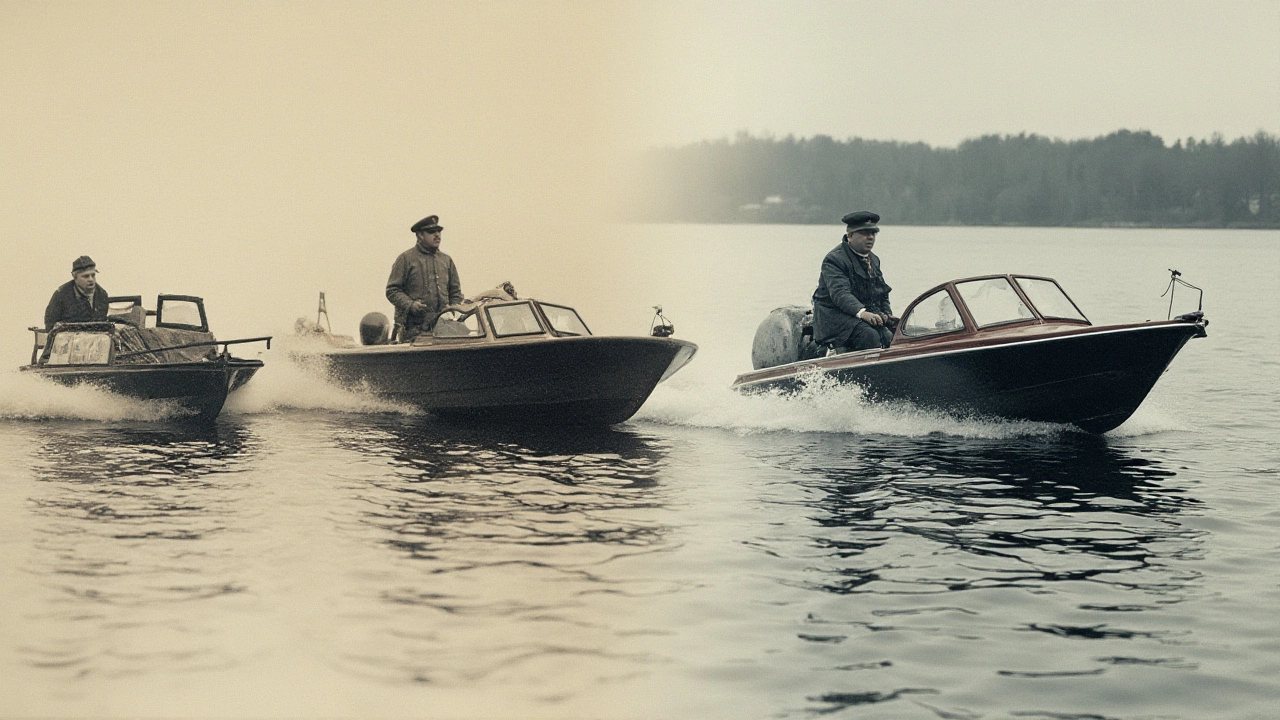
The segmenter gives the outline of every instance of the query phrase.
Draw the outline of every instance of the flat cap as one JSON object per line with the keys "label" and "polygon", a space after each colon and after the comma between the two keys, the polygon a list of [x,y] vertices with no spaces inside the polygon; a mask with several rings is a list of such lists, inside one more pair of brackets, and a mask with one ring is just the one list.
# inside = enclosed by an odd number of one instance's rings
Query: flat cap
{"label": "flat cap", "polygon": [[77,273],[90,268],[95,268],[96,264],[88,255],[78,257],[72,264],[72,272]]}
{"label": "flat cap", "polygon": [[436,215],[429,215],[411,226],[411,231],[415,233],[422,231],[430,231],[441,230],[444,228],[438,224],[439,217]]}
{"label": "flat cap", "polygon": [[866,228],[876,228],[880,217],[877,213],[866,211],[857,211],[845,215],[842,220],[850,230]]}

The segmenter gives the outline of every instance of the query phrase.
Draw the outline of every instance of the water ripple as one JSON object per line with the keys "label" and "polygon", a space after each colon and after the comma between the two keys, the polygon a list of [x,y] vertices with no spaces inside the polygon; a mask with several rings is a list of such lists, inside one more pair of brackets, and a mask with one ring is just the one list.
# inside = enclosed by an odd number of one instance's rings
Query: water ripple
{"label": "water ripple", "polygon": [[[73,671],[78,675],[120,676],[147,672],[156,667],[207,667],[225,664],[225,654],[191,634],[185,605],[219,602],[245,594],[249,587],[236,570],[234,528],[240,508],[235,497],[243,488],[233,477],[256,453],[258,442],[247,430],[233,425],[199,428],[148,425],[87,428],[79,424],[52,424],[43,431],[32,465],[37,484],[27,503],[36,526],[30,573],[42,577],[46,601],[27,618],[51,631],[39,648],[27,647],[21,652],[31,666]],[[150,638],[146,649],[130,649],[142,626]]]}

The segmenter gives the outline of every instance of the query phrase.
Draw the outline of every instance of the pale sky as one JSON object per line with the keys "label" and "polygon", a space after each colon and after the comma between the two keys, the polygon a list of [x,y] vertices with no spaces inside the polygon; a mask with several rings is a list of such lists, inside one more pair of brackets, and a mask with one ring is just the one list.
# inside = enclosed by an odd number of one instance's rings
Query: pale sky
{"label": "pale sky", "polygon": [[729,137],[741,130],[762,134],[914,141],[946,146],[985,134],[1035,133],[1068,139],[1093,137],[1121,129],[1147,129],[1169,141],[1221,132],[1228,140],[1262,131],[1280,134],[1280,0],[1002,1],[941,2],[851,1],[731,2],[698,0],[661,5],[646,53],[661,83],[652,93],[658,108],[645,140],[677,145],[706,138]]}
{"label": "pale sky", "polygon": [[1173,139],[1280,132],[1280,0],[1191,2],[738,2],[541,0],[529,2],[280,0],[61,2],[0,0],[0,281],[7,305],[24,318],[13,329],[38,320],[51,290],[68,278],[71,258],[93,254],[112,292],[253,293],[264,318],[314,306],[314,290],[352,284],[368,295],[346,305],[377,308],[391,261],[413,242],[407,227],[426,214],[439,214],[469,293],[517,275],[552,284],[572,276],[574,250],[599,244],[606,212],[630,194],[627,169],[638,148],[734,136],[739,133],[918,141],[947,146],[981,134],[1027,132],[1071,139],[1142,128]]}

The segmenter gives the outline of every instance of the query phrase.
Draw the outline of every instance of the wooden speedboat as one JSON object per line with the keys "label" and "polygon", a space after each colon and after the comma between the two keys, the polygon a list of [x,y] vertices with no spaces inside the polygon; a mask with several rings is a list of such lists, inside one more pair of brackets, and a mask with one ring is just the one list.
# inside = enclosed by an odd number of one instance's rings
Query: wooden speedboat
{"label": "wooden speedboat", "polygon": [[513,288],[509,284],[447,309],[431,330],[408,343],[387,343],[386,317],[372,312],[361,322],[361,346],[325,333],[333,344],[345,345],[324,350],[330,374],[339,382],[357,389],[367,389],[387,399],[416,406],[439,416],[470,417],[549,424],[602,425],[623,422],[635,414],[658,384],[691,360],[697,348],[693,343],[668,337],[667,324],[658,325],[654,336],[612,337],[593,335],[574,308],[527,298],[517,299]]}
{"label": "wooden speedboat", "polygon": [[44,328],[31,327],[36,336],[30,364],[19,369],[69,386],[85,382],[125,396],[168,403],[177,410],[179,419],[210,421],[218,416],[229,393],[246,384],[263,365],[262,360],[231,357],[228,345],[264,341],[269,349],[271,337],[262,337],[220,341],[210,334],[202,299],[194,296],[161,294],[154,311],[144,309],[140,296],[112,297],[107,321],[82,323],[57,323],[47,334]]}
{"label": "wooden speedboat", "polygon": [[1076,425],[1087,432],[1101,433],[1116,428],[1132,415],[1188,339],[1206,336],[1207,321],[1200,310],[1165,321],[1094,327],[1053,278],[1018,275],[991,275],[946,282],[921,295],[904,311],[889,348],[837,354],[816,347],[806,333],[805,307],[779,308],[760,325],[753,350],[754,371],[740,375],[732,386],[741,392],[796,391],[817,379],[860,385],[871,400],[899,400],[961,414]]}

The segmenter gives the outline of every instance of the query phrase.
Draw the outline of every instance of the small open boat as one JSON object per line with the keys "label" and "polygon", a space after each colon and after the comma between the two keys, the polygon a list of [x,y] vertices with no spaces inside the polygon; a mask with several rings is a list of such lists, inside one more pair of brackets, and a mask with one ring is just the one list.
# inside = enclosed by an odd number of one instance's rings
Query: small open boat
{"label": "small open boat", "polygon": [[[386,316],[370,312],[360,324],[361,346],[352,339],[321,332],[334,346],[323,351],[331,377],[352,388],[369,390],[390,400],[411,404],[440,416],[473,417],[544,424],[605,425],[625,421],[637,412],[658,383],[673,375],[695,355],[697,345],[670,337],[671,326],[659,312],[650,336],[622,337],[594,336],[574,308],[527,298],[517,299],[510,283],[446,309],[432,329],[407,343],[390,343]],[[319,333],[319,315],[315,325],[300,321],[302,332]]]}
{"label": "small open boat", "polygon": [[[777,308],[758,328],[753,349],[754,371],[740,375],[732,386],[741,392],[796,391],[818,378],[862,386],[870,400],[899,400],[961,414],[1071,424],[1088,432],[1101,433],[1118,427],[1133,414],[1178,352],[1192,337],[1205,337],[1208,322],[1200,310],[1164,321],[1094,327],[1053,278],[1021,275],[992,275],[951,281],[931,289],[907,306],[889,348],[834,354],[813,344],[807,307]],[[1182,282],[1175,270],[1168,293]]]}
{"label": "small open boat", "polygon": [[107,321],[79,323],[58,323],[48,332],[38,326],[30,328],[36,336],[30,364],[19,369],[67,385],[89,383],[128,397],[170,403],[178,410],[180,419],[207,421],[217,418],[229,393],[246,384],[263,364],[262,360],[237,358],[229,355],[228,345],[264,341],[270,348],[270,336],[220,341],[210,334],[202,298],[192,296],[160,294],[154,311],[143,309],[141,296],[111,297]]}

